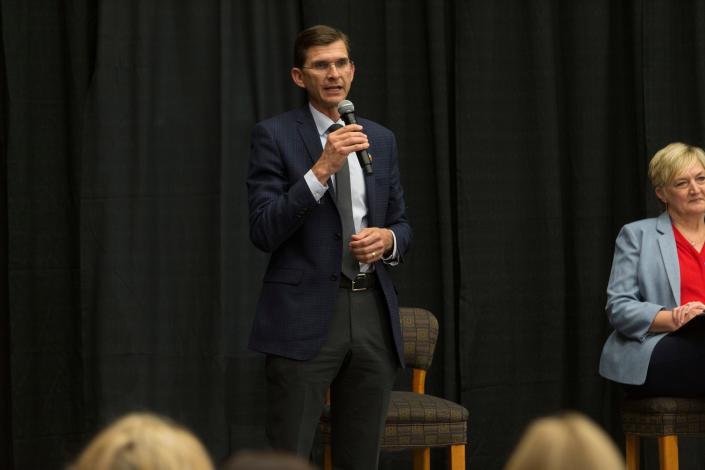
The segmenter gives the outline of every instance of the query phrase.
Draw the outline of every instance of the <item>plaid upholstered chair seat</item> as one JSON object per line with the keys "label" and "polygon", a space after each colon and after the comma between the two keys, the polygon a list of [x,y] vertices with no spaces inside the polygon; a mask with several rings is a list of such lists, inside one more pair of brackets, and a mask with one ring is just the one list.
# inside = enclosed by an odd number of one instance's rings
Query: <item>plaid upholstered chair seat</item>
{"label": "plaid upholstered chair seat", "polygon": [[460,405],[438,397],[403,391],[394,391],[391,395],[382,447],[390,449],[402,449],[414,447],[434,447],[460,444],[464,445],[467,441],[467,425],[469,414],[467,409]]}
{"label": "plaid upholstered chair seat", "polygon": [[[426,372],[431,365],[438,335],[438,322],[431,312],[418,308],[400,308],[400,314],[406,366],[412,369],[412,391],[392,391],[390,398],[390,403],[381,445],[382,449],[391,450],[411,449],[413,452],[414,470],[430,470],[430,447],[447,447],[449,456],[448,463],[451,470],[464,470],[469,414],[467,409],[460,405],[442,398],[424,394]],[[326,446],[324,460],[324,470],[332,470],[332,460],[330,452],[330,407],[326,406],[320,421],[320,429],[322,440]]]}
{"label": "plaid upholstered chair seat", "polygon": [[635,470],[639,468],[639,457],[640,437],[656,437],[658,441],[660,466],[661,470],[677,470],[679,465],[678,458],[678,436],[705,436],[705,398],[657,397],[641,399],[626,399],[622,406],[622,421],[623,429],[626,435],[626,454],[628,470]]}

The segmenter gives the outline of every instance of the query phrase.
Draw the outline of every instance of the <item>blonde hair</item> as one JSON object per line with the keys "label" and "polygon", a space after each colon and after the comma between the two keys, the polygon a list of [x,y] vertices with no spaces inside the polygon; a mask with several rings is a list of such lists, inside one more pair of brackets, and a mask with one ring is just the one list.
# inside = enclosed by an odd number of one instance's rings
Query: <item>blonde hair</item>
{"label": "blonde hair", "polygon": [[537,419],[528,427],[506,465],[504,470],[624,470],[625,463],[620,453],[607,434],[588,418],[580,413],[570,412],[559,416]]}
{"label": "blonde hair", "polygon": [[705,169],[705,153],[701,148],[678,142],[670,144],[656,152],[649,164],[648,175],[654,189],[658,189],[663,187],[672,181],[676,176],[684,171],[694,164],[699,162]]}
{"label": "blonde hair", "polygon": [[83,451],[70,469],[77,470],[213,470],[213,465],[207,452],[198,439],[187,429],[166,419],[147,413],[134,413],[121,418],[98,434]]}

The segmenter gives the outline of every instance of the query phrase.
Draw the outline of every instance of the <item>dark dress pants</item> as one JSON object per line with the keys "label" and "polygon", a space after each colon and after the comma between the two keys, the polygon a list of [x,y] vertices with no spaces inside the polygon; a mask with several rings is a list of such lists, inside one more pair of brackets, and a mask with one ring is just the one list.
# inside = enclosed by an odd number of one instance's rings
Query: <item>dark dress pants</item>
{"label": "dark dress pants", "polygon": [[312,360],[300,361],[269,355],[266,360],[267,392],[267,435],[273,448],[290,451],[308,458],[321,414],[326,389],[331,388],[332,453],[335,467],[348,470],[371,470],[377,468],[380,441],[383,430],[391,391],[399,364],[397,358],[385,302],[381,291],[375,288],[360,292],[340,288],[328,338],[317,355]]}
{"label": "dark dress pants", "polygon": [[634,398],[662,396],[683,397],[705,397],[705,316],[702,315],[694,318],[678,330],[668,334],[661,339],[655,347],[652,353],[645,383],[641,385],[624,385],[627,395]]}

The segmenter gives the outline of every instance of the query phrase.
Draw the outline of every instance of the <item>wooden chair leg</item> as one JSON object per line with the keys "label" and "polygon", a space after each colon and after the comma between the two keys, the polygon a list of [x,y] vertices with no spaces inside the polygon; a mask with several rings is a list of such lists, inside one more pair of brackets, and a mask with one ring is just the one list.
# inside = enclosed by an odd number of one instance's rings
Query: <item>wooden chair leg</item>
{"label": "wooden chair leg", "polygon": [[678,440],[676,435],[669,435],[665,436],[659,436],[658,439],[660,470],[678,470],[679,466],[678,455]]}
{"label": "wooden chair leg", "polygon": [[638,435],[631,433],[626,433],[626,470],[638,470],[640,465],[640,438]]}
{"label": "wooden chair leg", "polygon": [[323,470],[333,470],[332,457],[332,453],[330,444],[329,444],[324,447],[323,464]]}
{"label": "wooden chair leg", "polygon": [[413,449],[413,470],[430,470],[430,448],[421,448],[419,449]]}
{"label": "wooden chair leg", "polygon": [[449,447],[449,470],[465,470],[465,444],[460,444],[458,445],[453,445]]}

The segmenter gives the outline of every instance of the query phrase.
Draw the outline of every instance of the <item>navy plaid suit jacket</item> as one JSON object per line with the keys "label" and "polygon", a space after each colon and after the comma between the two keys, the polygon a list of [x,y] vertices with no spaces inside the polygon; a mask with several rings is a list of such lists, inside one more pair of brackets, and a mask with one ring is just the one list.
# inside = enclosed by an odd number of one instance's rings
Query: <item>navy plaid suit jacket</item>
{"label": "navy plaid suit jacket", "polygon": [[[309,108],[305,106],[258,123],[253,130],[247,183],[251,240],[260,249],[271,254],[264,278],[249,343],[251,350],[302,360],[314,357],[326,339],[339,288],[342,257],[341,223],[330,185],[327,193],[317,202],[307,186],[304,175],[320,156],[322,149],[319,136]],[[400,257],[406,253],[411,243],[412,231],[405,214],[405,206],[398,168],[396,141],[391,131],[371,121],[358,119],[368,137],[374,173],[365,177],[369,227],[386,227],[394,231]],[[404,364],[397,296],[386,264],[377,261],[374,266],[385,298],[400,364]]]}

